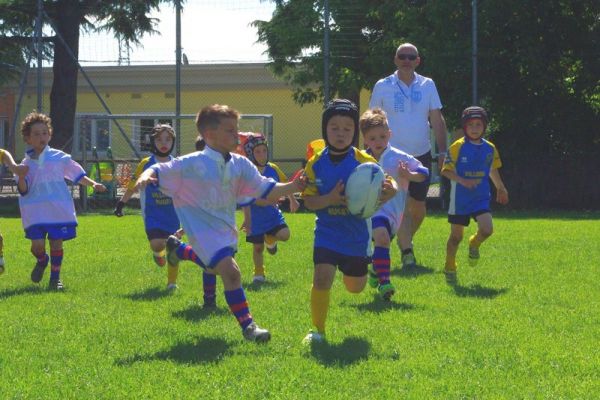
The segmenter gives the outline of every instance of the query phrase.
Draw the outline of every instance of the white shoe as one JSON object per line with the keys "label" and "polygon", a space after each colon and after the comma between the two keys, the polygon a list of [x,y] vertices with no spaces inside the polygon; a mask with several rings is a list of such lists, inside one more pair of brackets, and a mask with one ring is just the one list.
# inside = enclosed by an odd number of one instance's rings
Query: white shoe
{"label": "white shoe", "polygon": [[312,344],[313,343],[321,343],[325,341],[325,334],[323,334],[311,330],[305,337],[303,340],[303,344],[308,345]]}
{"label": "white shoe", "polygon": [[263,275],[254,275],[252,283],[262,283],[266,281],[266,277]]}
{"label": "white shoe", "polygon": [[168,290],[174,290],[178,289],[178,285],[174,283],[169,283],[166,288]]}
{"label": "white shoe", "polygon": [[269,331],[265,329],[261,328],[254,322],[253,322],[243,330],[243,335],[246,340],[257,342],[266,342],[270,340],[271,336]]}

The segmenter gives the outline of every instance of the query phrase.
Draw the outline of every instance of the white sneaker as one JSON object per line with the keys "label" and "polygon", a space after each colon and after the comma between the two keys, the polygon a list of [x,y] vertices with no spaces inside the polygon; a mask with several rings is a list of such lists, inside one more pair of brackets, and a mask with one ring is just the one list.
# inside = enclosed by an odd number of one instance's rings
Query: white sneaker
{"label": "white sneaker", "polygon": [[263,275],[254,275],[252,283],[262,283],[266,281],[266,277]]}
{"label": "white sneaker", "polygon": [[321,343],[325,341],[325,334],[323,334],[311,330],[305,337],[303,340],[303,344],[308,345],[312,344],[313,343]]}
{"label": "white sneaker", "polygon": [[243,335],[246,340],[257,342],[266,342],[270,340],[271,336],[269,331],[265,329],[261,328],[254,322],[253,322],[243,330]]}
{"label": "white sneaker", "polygon": [[166,288],[168,290],[174,290],[178,289],[178,285],[174,283],[169,283]]}

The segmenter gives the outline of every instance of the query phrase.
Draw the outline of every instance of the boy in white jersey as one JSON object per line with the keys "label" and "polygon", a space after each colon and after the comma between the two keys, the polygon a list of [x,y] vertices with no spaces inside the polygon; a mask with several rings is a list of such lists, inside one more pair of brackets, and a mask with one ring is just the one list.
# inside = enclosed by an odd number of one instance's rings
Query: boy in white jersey
{"label": "boy in white jersey", "polygon": [[238,202],[245,201],[249,204],[254,198],[262,198],[271,201],[303,190],[307,179],[303,176],[287,184],[281,184],[261,175],[251,161],[240,155],[231,153],[237,148],[239,113],[228,106],[215,104],[201,109],[196,118],[197,129],[206,142],[204,150],[183,156],[166,163],[157,164],[145,171],[137,181],[137,186],[143,187],[148,184],[157,184],[162,191],[173,199],[174,206],[192,246],[183,243],[174,236],[169,237],[167,244],[167,257],[170,262],[189,258],[192,247],[205,271],[221,276],[225,291],[225,299],[241,327],[244,338],[251,341],[264,342],[270,340],[270,333],[253,322],[242,286],[240,270],[233,256],[237,252],[238,238],[235,213]]}
{"label": "boy in white jersey", "polygon": [[[22,178],[26,175],[28,171],[28,167],[23,165],[17,165],[14,160],[11,154],[7,151],[3,149],[0,149],[0,166],[5,165],[9,171],[21,178]],[[5,265],[3,255],[3,238],[0,233],[0,274],[4,273],[4,267]]]}
{"label": "boy in white jersey", "polygon": [[[19,203],[23,226],[27,238],[31,240],[31,251],[37,262],[31,274],[31,281],[39,283],[50,260],[51,268],[49,290],[63,290],[63,284],[59,277],[63,258],[63,242],[76,237],[77,221],[72,197],[65,182],[65,178],[76,184],[91,186],[97,191],[105,192],[107,187],[88,178],[83,168],[67,154],[48,145],[52,135],[51,119],[44,114],[32,112],[22,121],[21,130],[24,140],[30,148],[27,152],[23,164],[29,167],[27,175],[23,178],[18,177]],[[45,244],[47,235],[50,247],[50,256],[46,253]]]}
{"label": "boy in white jersey", "polygon": [[363,113],[360,119],[359,124],[368,153],[372,155],[384,169],[385,173],[391,176],[398,183],[398,192],[393,198],[382,206],[371,218],[373,240],[375,246],[372,257],[373,270],[369,274],[369,285],[378,289],[379,293],[388,302],[396,291],[390,280],[390,241],[399,227],[403,217],[409,182],[424,182],[428,177],[428,169],[423,166],[421,162],[414,157],[393,147],[389,143],[391,132],[388,125],[386,114],[383,110],[377,108]]}

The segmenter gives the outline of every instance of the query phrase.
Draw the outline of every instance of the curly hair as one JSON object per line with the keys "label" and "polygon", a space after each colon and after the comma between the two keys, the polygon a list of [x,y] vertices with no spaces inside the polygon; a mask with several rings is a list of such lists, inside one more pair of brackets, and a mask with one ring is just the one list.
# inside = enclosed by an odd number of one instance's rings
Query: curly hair
{"label": "curly hair", "polygon": [[38,111],[33,111],[25,117],[21,124],[21,133],[23,137],[28,137],[31,132],[31,128],[34,124],[41,123],[46,125],[49,131],[49,134],[52,135],[52,123],[51,118],[45,114],[36,112]]}

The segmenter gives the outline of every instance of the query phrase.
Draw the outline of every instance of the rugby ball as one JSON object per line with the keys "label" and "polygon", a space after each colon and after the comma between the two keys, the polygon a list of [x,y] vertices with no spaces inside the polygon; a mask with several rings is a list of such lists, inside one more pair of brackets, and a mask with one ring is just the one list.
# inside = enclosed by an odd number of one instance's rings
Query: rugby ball
{"label": "rugby ball", "polygon": [[348,211],[354,216],[365,219],[370,217],[376,212],[379,207],[379,201],[381,193],[382,184],[385,179],[385,174],[381,167],[376,163],[368,162],[359,165],[353,170],[348,179],[345,186],[345,194]]}

